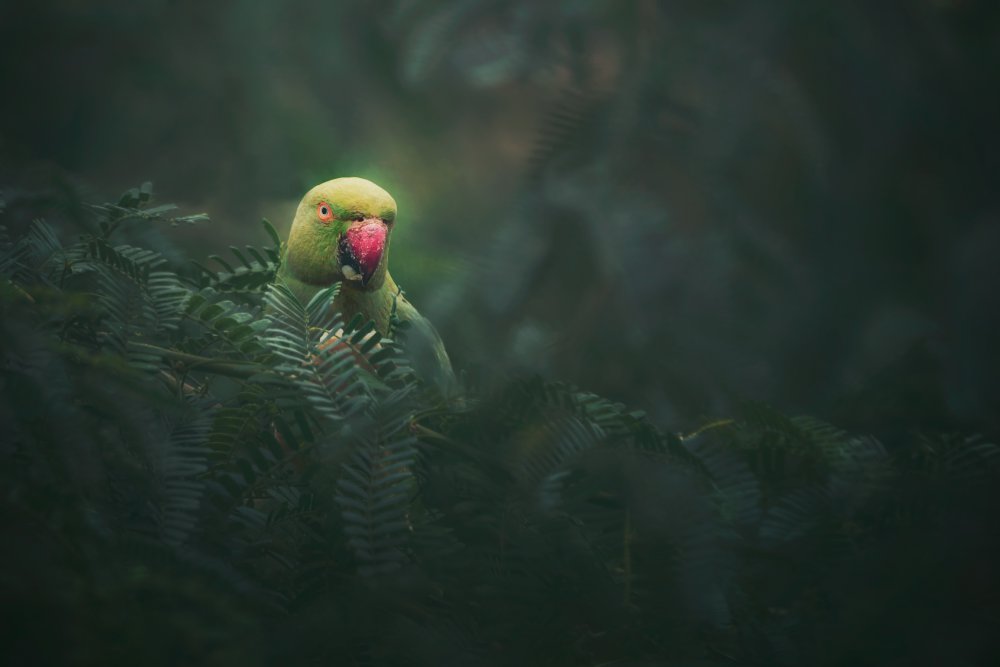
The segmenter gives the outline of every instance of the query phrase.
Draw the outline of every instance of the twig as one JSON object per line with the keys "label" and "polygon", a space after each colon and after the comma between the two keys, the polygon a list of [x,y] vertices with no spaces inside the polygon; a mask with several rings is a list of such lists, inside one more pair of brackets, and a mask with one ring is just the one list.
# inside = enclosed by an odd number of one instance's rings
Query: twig
{"label": "twig", "polygon": [[678,436],[682,441],[693,438],[707,431],[717,428],[728,426],[736,423],[736,419],[721,419],[710,422],[687,434],[682,434]]}
{"label": "twig", "polygon": [[218,360],[178,351],[149,344],[133,342],[129,344],[133,349],[157,355],[161,358],[181,363],[187,366],[189,370],[198,370],[236,378],[246,379],[258,374],[272,372],[254,362]]}

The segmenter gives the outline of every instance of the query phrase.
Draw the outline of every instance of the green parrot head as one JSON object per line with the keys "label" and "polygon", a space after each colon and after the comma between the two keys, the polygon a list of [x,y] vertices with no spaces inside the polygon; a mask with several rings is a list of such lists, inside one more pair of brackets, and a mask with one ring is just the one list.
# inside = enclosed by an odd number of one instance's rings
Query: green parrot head
{"label": "green parrot head", "polygon": [[396,203],[388,193],[376,184],[362,178],[346,177],[328,181],[312,188],[301,200],[290,230],[285,258],[287,268],[296,278],[310,285],[326,286],[340,280],[352,289],[375,290],[381,287],[386,277],[389,240],[396,216]]}

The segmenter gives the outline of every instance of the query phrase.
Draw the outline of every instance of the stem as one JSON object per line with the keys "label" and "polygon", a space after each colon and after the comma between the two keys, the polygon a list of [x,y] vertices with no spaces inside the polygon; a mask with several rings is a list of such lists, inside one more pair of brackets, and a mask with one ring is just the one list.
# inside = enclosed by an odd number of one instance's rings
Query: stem
{"label": "stem", "polygon": [[736,423],[736,419],[719,419],[704,425],[692,432],[687,434],[679,435],[679,438],[683,441],[697,436],[707,431],[717,428],[728,426]]}
{"label": "stem", "polygon": [[632,536],[631,515],[630,510],[626,510],[624,527],[623,532],[623,559],[625,584],[624,595],[624,602],[626,606],[631,605],[632,589],[632,566],[631,543]]}
{"label": "stem", "polygon": [[189,370],[197,370],[244,379],[269,371],[258,364],[252,362],[219,360],[200,356],[144,343],[133,343],[129,344],[134,349],[157,355],[163,359],[182,363],[187,366]]}
{"label": "stem", "polygon": [[413,433],[428,439],[432,439],[445,444],[457,451],[479,462],[490,462],[488,456],[483,452],[467,444],[455,440],[438,432],[428,428],[411,419],[409,427]]}

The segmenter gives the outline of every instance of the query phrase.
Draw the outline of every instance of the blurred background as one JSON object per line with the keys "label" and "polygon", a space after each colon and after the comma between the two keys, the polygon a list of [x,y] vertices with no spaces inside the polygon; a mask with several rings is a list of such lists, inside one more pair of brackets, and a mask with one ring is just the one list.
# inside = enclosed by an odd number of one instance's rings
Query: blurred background
{"label": "blurred background", "polygon": [[8,224],[26,224],[41,211],[55,225],[80,201],[102,201],[146,180],[154,181],[158,200],[209,213],[212,223],[162,231],[181,256],[201,259],[232,244],[262,243],[261,216],[286,232],[297,200],[312,185],[337,176],[364,175],[391,191],[400,206],[390,265],[396,280],[441,332],[456,366],[474,378],[538,372],[647,410],[664,428],[683,429],[749,398],[833,420],[841,426],[890,438],[903,429],[1000,431],[1000,131],[1000,4],[986,0],[820,1],[492,0],[291,2],[134,0],[115,2],[47,0],[0,4],[0,190]]}

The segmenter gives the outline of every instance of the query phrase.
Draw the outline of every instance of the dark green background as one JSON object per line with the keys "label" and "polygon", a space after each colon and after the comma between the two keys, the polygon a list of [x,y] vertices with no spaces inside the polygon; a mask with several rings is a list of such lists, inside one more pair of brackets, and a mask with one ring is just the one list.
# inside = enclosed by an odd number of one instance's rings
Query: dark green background
{"label": "dark green background", "polygon": [[255,220],[264,214],[283,230],[301,193],[319,181],[350,174],[371,177],[394,194],[402,210],[391,265],[397,279],[441,330],[459,367],[532,368],[653,410],[665,423],[724,412],[735,397],[748,396],[874,428],[886,418],[914,418],[933,427],[963,426],[996,431],[1000,391],[997,323],[1000,84],[996,3],[923,0],[888,4],[863,2],[283,2],[14,2],[0,9],[4,102],[0,108],[0,153],[12,211],[18,187],[35,188],[54,173],[105,195],[150,178],[162,199],[211,213],[214,223],[173,235],[195,257],[262,236]]}
{"label": "dark green background", "polygon": [[[302,193],[318,182],[347,174],[372,178],[400,203],[390,269],[409,296],[440,330],[456,367],[470,380],[541,373],[646,411],[663,431],[687,431],[712,418],[731,416],[746,398],[825,419],[852,432],[873,434],[904,459],[923,446],[914,432],[1000,435],[1000,4],[986,0],[822,1],[489,0],[293,2],[136,0],[16,2],[0,3],[0,190],[4,223],[15,238],[38,216],[70,239],[83,202],[114,201],[123,189],[152,180],[158,203],[176,201],[185,213],[209,212],[211,223],[149,230],[150,244],[173,260],[202,259],[231,245],[267,242],[257,219],[267,216],[283,233]],[[935,476],[916,466],[915,483],[901,475],[902,496],[932,508],[915,520],[888,501],[856,519],[865,525],[867,550],[794,553],[789,563],[767,562],[764,590],[813,600],[807,581],[820,581],[844,600],[815,597],[821,623],[802,611],[766,610],[816,634],[796,638],[830,664],[989,664],[997,621],[995,486],[969,500],[950,487],[934,496]],[[221,618],[248,637],[275,637],[261,663],[295,654],[296,638],[325,638],[332,615],[310,615],[317,627],[264,623],[233,596],[212,597],[194,577],[183,588],[110,560],[91,589],[38,555],[103,562],[57,526],[64,507],[12,466],[8,478],[40,493],[49,531],[40,538],[30,502],[5,496],[7,532],[19,540],[0,570],[4,587],[31,601],[36,587],[67,597],[65,617],[55,615],[40,595],[37,609],[5,608],[24,663],[30,665],[52,626],[81,664],[103,661],[110,637],[121,638],[120,661],[135,655],[202,655],[202,648],[182,646]],[[621,485],[643,501],[639,523],[700,522],[683,477],[634,467]],[[211,664],[232,664],[256,650],[250,642],[235,642]],[[179,625],[151,633],[143,613],[162,609]],[[99,631],[72,633],[93,607]],[[587,641],[616,644],[594,630]],[[742,645],[739,655],[770,655]]]}

